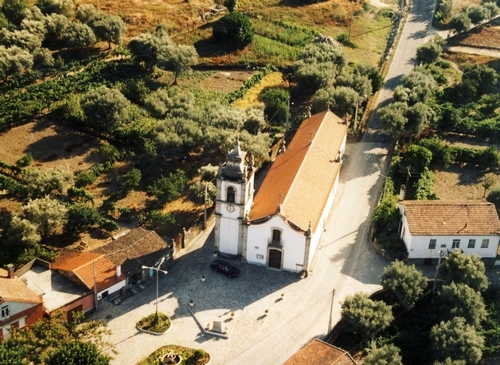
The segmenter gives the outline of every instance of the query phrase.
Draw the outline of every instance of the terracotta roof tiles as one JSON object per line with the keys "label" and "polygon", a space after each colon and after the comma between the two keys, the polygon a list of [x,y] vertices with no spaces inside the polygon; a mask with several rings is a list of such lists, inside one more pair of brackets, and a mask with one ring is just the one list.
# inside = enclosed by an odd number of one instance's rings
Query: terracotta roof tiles
{"label": "terracotta roof tiles", "polygon": [[454,236],[459,235],[496,235],[500,234],[500,220],[494,205],[495,204],[477,201],[445,201],[433,200],[431,201],[403,201],[402,203],[410,232],[413,236],[432,235]]}
{"label": "terracotta roof tiles", "polygon": [[125,279],[123,273],[120,277],[116,277],[116,266],[107,258],[104,255],[87,252],[81,252],[66,250],[61,250],[56,261],[51,264],[51,269],[60,272],[74,282],[85,287],[90,290],[94,288],[94,283],[97,283],[97,291],[101,291]]}
{"label": "terracotta roof tiles", "polygon": [[326,365],[356,365],[355,360],[351,357],[349,353],[341,349],[317,339],[314,339],[305,346],[285,362],[284,365],[319,365],[317,364]]}
{"label": "terracotta roof tiles", "polygon": [[280,214],[290,223],[301,230],[306,231],[311,223],[311,230],[315,230],[319,222],[330,192],[336,180],[341,168],[341,163],[337,160],[337,156],[347,132],[347,125],[337,116],[328,110],[314,115],[303,121],[286,151],[276,158],[256,196],[249,217],[250,221],[258,220],[277,214],[278,204],[281,204]]}
{"label": "terracotta roof tiles", "polygon": [[151,266],[167,253],[168,247],[167,243],[154,231],[150,231],[140,228],[136,228],[125,235],[113,241],[106,245],[92,251],[91,253],[105,255],[115,265],[121,265],[123,272],[127,275],[131,275],[142,271],[142,265]]}
{"label": "terracotta roof tiles", "polygon": [[29,289],[26,283],[22,280],[16,277],[12,278],[0,278],[0,303],[7,302],[35,303],[42,303],[42,298]]}

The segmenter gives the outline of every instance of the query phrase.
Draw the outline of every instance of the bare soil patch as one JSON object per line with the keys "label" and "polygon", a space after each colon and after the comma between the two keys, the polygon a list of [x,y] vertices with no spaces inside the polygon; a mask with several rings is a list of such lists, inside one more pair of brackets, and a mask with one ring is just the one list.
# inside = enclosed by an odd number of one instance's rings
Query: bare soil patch
{"label": "bare soil patch", "polygon": [[500,26],[486,26],[486,25],[471,30],[463,34],[458,35],[450,39],[450,44],[456,46],[462,46],[484,48],[500,50]]}
{"label": "bare soil patch", "polygon": [[99,145],[99,139],[68,126],[60,125],[56,125],[48,121],[33,121],[0,134],[0,160],[10,164],[13,164],[25,154],[30,153],[33,157],[33,166],[44,168],[53,168],[60,165],[64,166],[69,170],[75,173],[90,168],[96,161],[96,156],[92,153]]}
{"label": "bare soil patch", "polygon": [[472,200],[484,200],[484,189],[479,181],[483,174],[477,168],[464,165],[454,165],[445,170],[436,171],[433,192],[441,200],[463,200],[467,199]]}
{"label": "bare soil patch", "polygon": [[240,89],[243,83],[254,75],[257,71],[233,71],[230,70],[226,71],[219,71],[213,74],[199,83],[198,86],[205,89],[222,92],[229,92],[234,91]]}

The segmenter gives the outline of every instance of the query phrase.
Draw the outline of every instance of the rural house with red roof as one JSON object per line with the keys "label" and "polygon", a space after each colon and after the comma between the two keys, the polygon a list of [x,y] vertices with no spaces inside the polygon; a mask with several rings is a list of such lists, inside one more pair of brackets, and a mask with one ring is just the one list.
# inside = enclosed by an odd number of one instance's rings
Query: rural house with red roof
{"label": "rural house with red roof", "polygon": [[7,340],[10,336],[10,328],[22,328],[26,326],[30,326],[39,320],[43,318],[43,307],[42,298],[31,290],[23,280],[15,276],[13,267],[10,267],[8,271],[2,270],[0,277],[0,341]]}
{"label": "rural house with red roof", "polygon": [[[123,275],[119,266],[115,266],[110,260],[103,255],[89,252],[82,252],[66,250],[61,250],[55,262],[51,264],[50,269],[56,271],[73,282],[86,289],[93,292],[94,296],[94,300],[98,305],[101,300],[110,300],[120,295],[120,289],[126,285],[126,277]],[[90,303],[81,303],[87,306],[80,309],[84,312],[89,311],[88,307]]]}
{"label": "rural house with red roof", "polygon": [[251,159],[247,159],[245,152],[241,151],[238,142],[228,156],[217,177],[216,218],[216,228],[215,233],[217,249],[222,253],[240,255],[250,263],[291,271],[309,270],[314,255],[317,248],[336,193],[346,144],[348,127],[344,121],[328,110],[309,117],[303,121],[287,149],[276,157],[254,199],[254,167]]}
{"label": "rural house with red roof", "polygon": [[408,259],[421,259],[428,260],[440,258],[440,251],[445,253],[450,250],[459,249],[468,254],[478,254],[486,264],[494,264],[500,241],[500,221],[494,204],[480,201],[442,201],[438,200],[426,201],[402,201],[398,202],[401,218],[399,233],[401,238],[404,242],[408,252]]}

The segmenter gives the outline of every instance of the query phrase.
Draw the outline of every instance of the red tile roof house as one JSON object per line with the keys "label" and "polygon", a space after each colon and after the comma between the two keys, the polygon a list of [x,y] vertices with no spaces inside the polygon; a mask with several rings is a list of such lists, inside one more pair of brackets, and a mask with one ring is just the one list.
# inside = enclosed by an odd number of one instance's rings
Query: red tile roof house
{"label": "red tile roof house", "polygon": [[11,266],[8,271],[2,270],[0,278],[0,341],[10,338],[10,329],[15,327],[20,328],[31,325],[39,320],[43,318],[43,305],[42,298],[29,289],[25,282],[16,276]]}
{"label": "red tile roof house", "polygon": [[246,161],[246,154],[239,149],[239,144],[228,154],[227,161],[221,168],[217,178],[216,219],[215,233],[217,249],[223,253],[240,255],[250,263],[296,272],[309,269],[324,229],[324,225],[329,213],[336,194],[346,144],[348,127],[343,120],[330,111],[326,111],[311,116],[303,121],[286,151],[277,156],[253,200],[254,184],[254,166]]}
{"label": "red tile roof house", "polygon": [[283,365],[357,365],[356,361],[351,356],[348,352],[317,339],[314,339],[286,361]]}
{"label": "red tile roof house", "polygon": [[398,204],[401,215],[399,233],[407,248],[409,260],[418,261],[438,259],[441,251],[445,254],[450,250],[459,249],[468,254],[478,254],[487,265],[493,265],[496,259],[500,240],[500,221],[494,204],[480,201],[410,201],[402,200]]}
{"label": "red tile roof house", "polygon": [[92,251],[92,253],[102,255],[116,266],[121,267],[121,271],[126,275],[127,285],[137,284],[154,276],[157,271],[148,269],[142,269],[142,266],[155,267],[164,258],[166,258],[161,268],[166,268],[173,260],[173,245],[168,245],[156,232],[143,229],[144,228],[137,228],[130,231],[107,244]]}
{"label": "red tile roof house", "polygon": [[55,270],[50,270],[50,263],[39,259],[35,259],[17,271],[16,274],[25,281],[30,289],[43,297],[43,303],[44,313],[49,316],[60,309],[65,312],[69,319],[73,312],[80,311],[85,313],[94,310],[95,303],[93,290],[87,288],[70,280]]}
{"label": "red tile roof house", "polygon": [[[111,300],[120,296],[122,288],[126,286],[126,278],[121,271],[120,266],[116,266],[107,258],[103,255],[89,252],[82,252],[66,250],[61,250],[56,261],[50,265],[51,270],[56,271],[65,277],[92,293],[97,307],[104,301]],[[84,313],[89,308],[83,307]],[[88,306],[91,303],[82,303]]]}

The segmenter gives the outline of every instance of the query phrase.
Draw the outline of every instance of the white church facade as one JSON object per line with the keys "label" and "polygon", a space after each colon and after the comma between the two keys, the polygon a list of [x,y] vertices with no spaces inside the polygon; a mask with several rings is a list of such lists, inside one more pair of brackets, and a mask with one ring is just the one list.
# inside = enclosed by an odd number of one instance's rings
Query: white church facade
{"label": "white church facade", "polygon": [[252,162],[240,148],[238,142],[229,154],[217,177],[216,216],[215,240],[216,249],[225,254],[240,255],[249,263],[267,266],[271,268],[296,272],[309,270],[337,191],[343,155],[346,147],[347,127],[344,121],[330,111],[326,111],[311,116],[303,121],[286,151],[277,156],[254,198],[254,185],[255,169]]}

